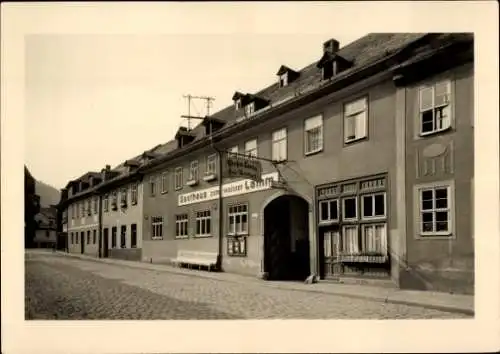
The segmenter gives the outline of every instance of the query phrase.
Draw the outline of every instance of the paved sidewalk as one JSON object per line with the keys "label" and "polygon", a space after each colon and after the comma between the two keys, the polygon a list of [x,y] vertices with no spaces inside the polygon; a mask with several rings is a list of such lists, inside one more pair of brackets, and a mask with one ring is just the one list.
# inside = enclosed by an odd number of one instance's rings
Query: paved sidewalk
{"label": "paved sidewalk", "polygon": [[[167,272],[197,277],[208,278],[236,283],[257,283],[262,286],[272,287],[286,290],[312,292],[323,293],[352,298],[356,298],[381,302],[423,307],[426,308],[470,315],[474,315],[474,297],[469,295],[461,295],[427,291],[404,290],[392,288],[363,285],[355,285],[326,282],[321,281],[315,284],[307,284],[295,282],[264,281],[254,277],[221,272],[212,272],[193,270],[165,265],[105,258],[98,258],[77,254],[71,254],[60,251],[51,253],[55,256],[73,257],[85,260],[136,268]],[[47,253],[47,251],[39,251]]]}

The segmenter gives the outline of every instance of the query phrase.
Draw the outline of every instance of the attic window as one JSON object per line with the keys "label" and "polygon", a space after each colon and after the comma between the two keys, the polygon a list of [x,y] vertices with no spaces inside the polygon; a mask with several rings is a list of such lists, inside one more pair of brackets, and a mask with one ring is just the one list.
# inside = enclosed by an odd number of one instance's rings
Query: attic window
{"label": "attic window", "polygon": [[284,87],[288,85],[288,73],[286,72],[282,74],[281,74],[279,78],[279,83],[280,87]]}
{"label": "attic window", "polygon": [[241,99],[237,99],[236,101],[235,99],[235,106],[236,110],[240,110],[241,108]]}
{"label": "attic window", "polygon": [[254,102],[249,102],[245,107],[245,112],[246,116],[248,116],[252,115],[255,111],[255,106]]}
{"label": "attic window", "polygon": [[332,62],[328,63],[322,67],[322,74],[323,80],[327,80],[334,76],[336,73],[337,64],[335,60]]}

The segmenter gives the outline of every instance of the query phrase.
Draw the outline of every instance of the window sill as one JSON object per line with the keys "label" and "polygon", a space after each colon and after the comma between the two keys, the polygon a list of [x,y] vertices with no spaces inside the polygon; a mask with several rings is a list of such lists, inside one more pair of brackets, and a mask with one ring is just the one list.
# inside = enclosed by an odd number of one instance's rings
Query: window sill
{"label": "window sill", "polygon": [[163,240],[163,237],[152,237],[151,240]]}
{"label": "window sill", "polygon": [[366,217],[362,217],[361,220],[363,222],[367,222],[384,221],[388,218],[387,217],[386,215],[382,216]]}
{"label": "window sill", "polygon": [[168,191],[162,191],[161,194],[163,195],[168,193]]}
{"label": "window sill", "polygon": [[177,191],[182,190],[182,187],[175,187],[176,192]]}
{"label": "window sill", "polygon": [[336,220],[321,221],[317,224],[320,226],[327,226],[334,225],[339,223],[339,220],[338,219]]}
{"label": "window sill", "polygon": [[359,219],[357,218],[345,218],[341,221],[349,223],[355,223],[359,222]]}
{"label": "window sill", "polygon": [[209,182],[215,180],[217,178],[215,174],[209,174],[203,177],[203,179],[204,181]]}
{"label": "window sill", "polygon": [[421,233],[417,235],[417,238],[420,239],[449,239],[454,238],[454,237],[453,233],[449,232],[441,232],[437,233]]}
{"label": "window sill", "polygon": [[228,254],[229,257],[247,257],[247,255],[245,254]]}
{"label": "window sill", "polygon": [[304,155],[308,157],[309,156],[310,156],[321,153],[323,150],[323,148],[320,149],[308,152],[305,152]]}
{"label": "window sill", "polygon": [[185,236],[175,236],[175,239],[187,239],[190,237],[187,235]]}
{"label": "window sill", "polygon": [[421,132],[417,135],[422,138],[430,136],[435,135],[451,130],[451,126],[449,126],[449,127],[441,129],[434,130],[429,132]]}
{"label": "window sill", "polygon": [[365,137],[361,137],[349,139],[344,140],[344,145],[349,145],[353,144],[367,140],[367,136],[363,136]]}
{"label": "window sill", "polygon": [[198,184],[198,180],[190,180],[186,182],[186,185],[189,186],[196,186]]}
{"label": "window sill", "polygon": [[196,235],[193,237],[198,238],[205,238],[212,237],[214,236],[210,234],[208,235]]}

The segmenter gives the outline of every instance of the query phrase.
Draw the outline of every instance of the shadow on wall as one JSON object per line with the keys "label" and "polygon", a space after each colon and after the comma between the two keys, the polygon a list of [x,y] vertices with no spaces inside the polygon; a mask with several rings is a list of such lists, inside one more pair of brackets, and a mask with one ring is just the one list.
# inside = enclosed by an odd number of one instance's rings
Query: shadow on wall
{"label": "shadow on wall", "polygon": [[403,289],[436,291],[460,294],[474,295],[474,271],[426,271],[411,266],[409,269],[401,270],[400,275],[400,287]]}

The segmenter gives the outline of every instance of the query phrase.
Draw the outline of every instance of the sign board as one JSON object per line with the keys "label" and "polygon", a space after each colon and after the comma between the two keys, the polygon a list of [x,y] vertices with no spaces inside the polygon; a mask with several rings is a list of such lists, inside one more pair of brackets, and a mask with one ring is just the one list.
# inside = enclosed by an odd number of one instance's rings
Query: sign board
{"label": "sign board", "polygon": [[[250,179],[246,179],[223,184],[222,189],[222,197],[229,197],[260,191],[271,189],[279,179],[279,175],[278,172],[275,172],[263,175],[260,182],[255,181]],[[178,206],[186,205],[208,201],[218,199],[219,195],[219,186],[209,188],[178,195]]]}
{"label": "sign board", "polygon": [[225,154],[223,169],[223,176],[230,178],[245,178],[250,179],[256,181],[261,181],[262,177],[262,166],[260,161],[254,158],[241,155],[236,155],[229,153]]}

